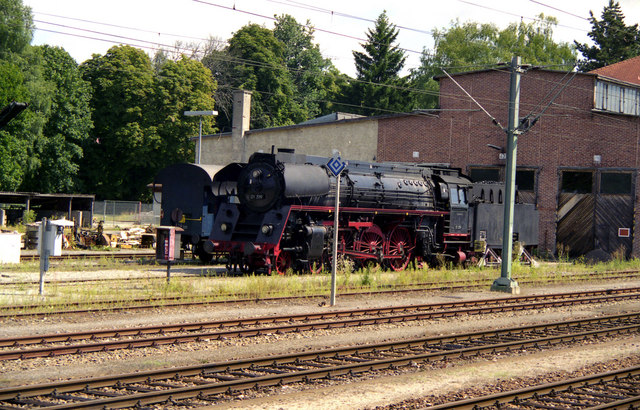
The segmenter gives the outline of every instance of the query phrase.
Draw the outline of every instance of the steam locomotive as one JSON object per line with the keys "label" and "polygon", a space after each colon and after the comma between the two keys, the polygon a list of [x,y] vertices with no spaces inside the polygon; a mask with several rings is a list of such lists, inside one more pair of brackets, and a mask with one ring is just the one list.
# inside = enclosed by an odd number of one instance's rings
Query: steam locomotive
{"label": "steam locomotive", "polygon": [[[318,272],[323,269],[330,260],[334,230],[338,231],[338,255],[351,260],[358,266],[377,264],[393,270],[403,270],[412,262],[435,264],[447,260],[460,264],[479,255],[478,243],[493,249],[500,248],[502,243],[503,185],[496,183],[474,183],[457,169],[441,165],[349,161],[340,178],[340,208],[338,225],[333,224],[337,178],[327,169],[330,158],[302,155],[286,149],[274,153],[254,153],[247,163],[232,163],[218,170],[213,176],[191,168],[199,178],[188,201],[186,193],[178,193],[179,198],[172,203],[163,185],[163,224],[183,227],[183,243],[189,243],[204,260],[208,255],[223,254],[228,258],[228,268],[245,272],[284,273],[289,270]],[[514,237],[528,246],[536,246],[538,239],[538,213],[533,204],[516,204],[514,220]]]}

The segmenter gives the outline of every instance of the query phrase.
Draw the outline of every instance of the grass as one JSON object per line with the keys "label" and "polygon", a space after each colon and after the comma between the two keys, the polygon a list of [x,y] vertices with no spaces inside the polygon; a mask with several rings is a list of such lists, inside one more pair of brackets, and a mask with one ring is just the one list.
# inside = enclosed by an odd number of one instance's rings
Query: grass
{"label": "grass", "polygon": [[[86,271],[82,278],[98,278],[102,272],[117,271],[127,271],[122,275],[128,275],[132,271],[145,271],[135,276],[140,278],[135,281],[104,281],[67,285],[52,283],[45,284],[45,296],[38,296],[38,284],[20,285],[4,288],[0,293],[0,311],[2,305],[27,304],[38,304],[46,311],[47,305],[65,303],[93,303],[97,301],[114,302],[109,306],[128,305],[135,299],[151,300],[168,297],[175,297],[187,300],[199,300],[246,299],[283,296],[330,295],[331,272],[313,275],[255,275],[231,277],[224,275],[211,276],[206,269],[190,271],[196,274],[186,277],[173,275],[169,283],[162,279],[166,267],[154,264],[141,265],[108,258],[97,261],[57,261],[47,273],[46,279],[53,280],[64,276],[66,272]],[[500,274],[499,269],[473,267],[465,269],[453,267],[410,269],[400,272],[386,271],[377,266],[370,266],[355,272],[350,269],[339,271],[337,277],[338,293],[351,291],[355,288],[366,291],[374,291],[397,286],[404,287],[427,283],[479,281],[486,284],[486,290]],[[542,263],[536,267],[513,263],[512,277],[519,281],[533,281],[539,283],[562,281],[568,283],[573,279],[584,278],[590,272],[610,272],[640,269],[640,260],[634,259],[628,261],[618,260],[590,265],[579,263]],[[4,276],[27,276],[31,281],[39,278],[39,262],[29,262],[13,266],[0,266],[0,273]]]}

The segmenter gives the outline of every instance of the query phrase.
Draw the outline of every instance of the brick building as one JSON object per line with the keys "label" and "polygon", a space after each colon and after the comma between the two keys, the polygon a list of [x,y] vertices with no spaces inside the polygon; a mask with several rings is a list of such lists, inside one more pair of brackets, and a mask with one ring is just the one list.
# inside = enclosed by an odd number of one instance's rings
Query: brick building
{"label": "brick building", "polygon": [[[521,75],[520,118],[544,113],[529,131],[519,136],[518,143],[516,182],[523,200],[536,203],[540,212],[540,248],[555,253],[557,244],[576,256],[598,248],[610,253],[623,249],[626,254],[640,255],[640,243],[632,240],[638,213],[636,176],[640,157],[639,148],[640,141],[640,58],[619,63],[625,70],[613,65],[593,73],[567,73],[541,69],[529,69]],[[378,159],[382,161],[396,161],[447,162],[466,171],[476,180],[504,180],[505,160],[499,149],[506,146],[506,133],[449,78],[440,78],[440,110],[429,113],[379,118]],[[487,112],[505,126],[508,121],[508,107],[510,76],[509,69],[488,70],[457,74],[454,78]],[[613,77],[621,72],[635,71],[635,82],[628,75],[624,81]],[[545,111],[546,106],[558,91],[558,96]]]}
{"label": "brick building", "polygon": [[[540,212],[540,249],[555,253],[557,244],[574,255],[585,254],[597,248],[611,253],[622,249],[628,255],[640,256],[640,241],[633,240],[639,218],[637,173],[640,157],[640,56],[588,73],[574,73],[532,68],[521,74],[520,117],[542,115],[529,130],[518,138],[517,183],[521,200],[536,204]],[[260,149],[266,151],[270,146],[295,148],[297,152],[316,155],[331,155],[331,149],[341,150],[344,159],[445,163],[461,168],[476,180],[504,180],[505,159],[501,148],[506,147],[506,132],[493,122],[488,113],[506,128],[507,123],[510,76],[508,68],[459,73],[453,76],[459,86],[447,77],[440,77],[439,110],[363,118],[347,118],[262,130],[243,130],[242,142],[235,145],[244,147],[244,155]],[[203,139],[203,158],[216,163],[230,162],[232,158],[231,135],[213,135]],[[464,88],[486,111],[482,110],[460,87]]]}

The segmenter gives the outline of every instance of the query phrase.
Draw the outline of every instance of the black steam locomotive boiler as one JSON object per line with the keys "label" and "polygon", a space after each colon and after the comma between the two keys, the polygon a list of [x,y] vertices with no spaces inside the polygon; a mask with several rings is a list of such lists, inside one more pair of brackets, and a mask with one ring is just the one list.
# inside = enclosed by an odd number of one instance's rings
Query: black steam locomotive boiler
{"label": "black steam locomotive boiler", "polygon": [[[203,252],[228,254],[229,267],[246,272],[283,273],[290,269],[297,271],[320,271],[330,259],[334,229],[338,230],[338,255],[353,260],[358,267],[374,263],[393,270],[404,270],[411,261],[431,263],[446,260],[461,263],[475,256],[473,243],[477,240],[499,244],[501,233],[493,228],[501,215],[502,184],[486,185],[483,189],[495,191],[482,197],[474,189],[475,184],[459,170],[445,166],[349,161],[341,176],[339,226],[334,226],[334,206],[337,179],[327,169],[328,158],[303,155],[286,151],[275,153],[254,153],[247,163],[232,163],[217,172],[213,178],[212,189],[216,203],[211,232],[202,245]],[[528,240],[527,245],[537,245],[537,212],[533,205],[518,204],[514,220],[535,218],[533,222],[517,223],[519,240]]]}

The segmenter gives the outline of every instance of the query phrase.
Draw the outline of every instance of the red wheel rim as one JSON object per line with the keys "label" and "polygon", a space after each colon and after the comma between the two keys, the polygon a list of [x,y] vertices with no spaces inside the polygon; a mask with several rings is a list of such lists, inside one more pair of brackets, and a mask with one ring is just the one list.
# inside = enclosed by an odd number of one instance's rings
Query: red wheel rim
{"label": "red wheel rim", "polygon": [[291,266],[291,260],[292,260],[290,252],[286,252],[282,251],[284,252],[280,252],[276,258],[275,264],[276,266],[276,270],[280,275],[284,275]]}
{"label": "red wheel rim", "polygon": [[354,235],[351,230],[339,230],[338,248],[338,252],[342,252],[353,249],[353,241]]}
{"label": "red wheel rim", "polygon": [[404,270],[408,265],[413,248],[412,245],[411,236],[407,228],[395,227],[389,236],[386,254],[394,256],[400,256],[388,259],[389,265],[393,270],[397,271]]}
{"label": "red wheel rim", "polygon": [[324,258],[322,257],[315,260],[309,261],[308,264],[308,271],[312,273],[313,274],[317,274],[322,272],[324,268]]}
{"label": "red wheel rim", "polygon": [[363,232],[357,242],[357,250],[361,252],[369,253],[373,255],[376,255],[377,250],[381,250],[384,242],[384,239],[381,230],[375,224]]}

